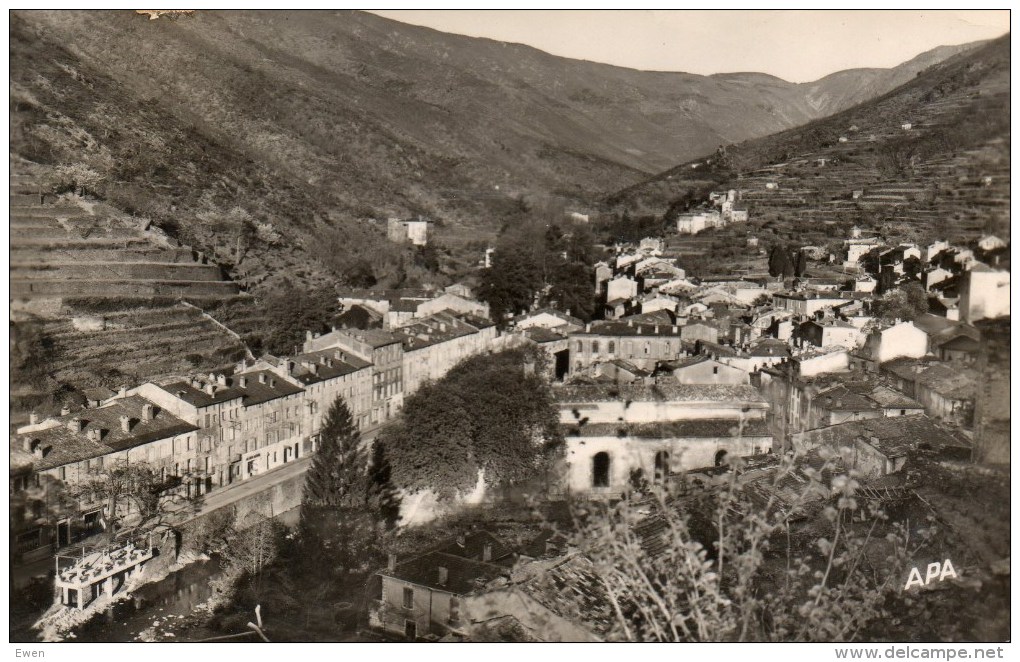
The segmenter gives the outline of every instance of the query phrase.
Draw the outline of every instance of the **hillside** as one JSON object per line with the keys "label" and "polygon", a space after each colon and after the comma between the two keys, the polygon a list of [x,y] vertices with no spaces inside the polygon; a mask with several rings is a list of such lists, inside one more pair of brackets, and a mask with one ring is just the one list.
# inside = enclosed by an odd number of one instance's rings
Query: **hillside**
{"label": "hillside", "polygon": [[911,238],[922,241],[935,236],[969,242],[985,231],[1009,238],[1010,39],[1008,35],[933,66],[891,92],[821,120],[770,136],[727,146],[724,152],[680,165],[608,198],[611,208],[671,215],[702,199],[712,189],[738,189],[755,226],[803,243],[827,243],[855,222],[893,238]]}
{"label": "hillside", "polygon": [[241,294],[237,284],[224,279],[218,266],[208,262],[203,254],[170,239],[158,230],[104,204],[70,193],[40,196],[55,177],[51,169],[12,158],[10,182],[11,411],[13,419],[23,419],[29,409],[51,411],[68,402],[81,401],[81,392],[94,387],[116,388],[138,380],[219,367],[246,356],[244,344],[204,314],[200,308],[234,302],[251,307],[251,298]]}
{"label": "hillside", "polygon": [[[358,12],[202,12],[151,21],[132,12],[22,11],[11,13],[11,150],[26,159],[45,164],[80,163],[98,174],[94,193],[124,211],[147,218],[187,244],[201,248],[236,280],[253,285],[256,294],[285,277],[318,288],[339,280],[397,285],[401,280],[426,278],[411,250],[394,251],[370,220],[421,212],[440,219],[439,240],[469,253],[522,208],[519,199],[555,195],[579,206],[670,165],[716,147],[796,126],[888,86],[890,76],[912,74],[907,70],[861,70],[849,91],[843,75],[801,86],[764,75],[701,76],[639,71],[555,57],[525,46],[451,35]],[[252,223],[261,224],[270,240],[251,252],[237,247]]]}

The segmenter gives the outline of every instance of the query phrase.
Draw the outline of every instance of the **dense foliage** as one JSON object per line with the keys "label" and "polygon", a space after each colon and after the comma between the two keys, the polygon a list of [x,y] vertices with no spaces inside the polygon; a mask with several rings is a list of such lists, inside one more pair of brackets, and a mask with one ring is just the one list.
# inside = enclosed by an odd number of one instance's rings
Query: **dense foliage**
{"label": "dense foliage", "polygon": [[[569,534],[570,543],[590,560],[590,572],[573,576],[557,590],[583,614],[592,612],[591,590],[600,592],[600,616],[608,625],[608,640],[647,641],[852,641],[869,625],[886,616],[885,601],[900,589],[899,578],[912,557],[930,546],[934,529],[914,523],[911,530],[871,503],[856,496],[859,485],[853,473],[840,468],[851,452],[847,448],[838,455],[825,450],[823,468],[802,473],[797,494],[786,493],[786,505],[773,496],[762,499],[739,477],[740,467],[712,479],[704,489],[677,485],[655,486],[643,494],[633,493],[617,503],[575,507],[575,530]],[[793,458],[786,457],[765,484],[779,486],[795,471]]]}
{"label": "dense foliage", "polygon": [[595,298],[591,269],[598,256],[594,244],[594,234],[586,224],[566,224],[560,214],[525,212],[525,217],[519,222],[506,227],[497,242],[490,267],[482,272],[478,296],[489,304],[493,319],[500,325],[505,324],[507,318],[527,311],[534,305],[554,305],[586,321],[595,314]]}
{"label": "dense foliage", "polygon": [[523,483],[540,476],[561,442],[549,386],[535,368],[538,358],[535,352],[519,349],[469,359],[457,366],[440,381],[426,386],[405,401],[402,423],[384,432],[379,441],[391,466],[394,485],[410,491],[433,490],[442,498],[451,498],[458,492],[470,491],[478,481],[479,471],[483,471],[486,485],[505,486]]}

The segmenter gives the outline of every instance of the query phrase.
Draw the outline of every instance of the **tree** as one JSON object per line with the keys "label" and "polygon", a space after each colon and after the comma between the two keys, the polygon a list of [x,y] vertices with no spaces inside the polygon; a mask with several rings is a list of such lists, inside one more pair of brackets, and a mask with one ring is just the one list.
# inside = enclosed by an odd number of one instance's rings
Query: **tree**
{"label": "tree", "polygon": [[306,474],[302,499],[301,519],[299,526],[305,557],[312,565],[327,559],[341,575],[359,574],[370,567],[379,552],[379,538],[384,527],[383,509],[386,494],[373,480],[369,454],[361,439],[348,407],[339,396],[330,407],[319,436],[319,447]]}
{"label": "tree", "polygon": [[337,396],[328,411],[319,436],[318,449],[306,474],[301,505],[340,507],[346,508],[363,506],[368,496],[368,454],[362,446],[360,436],[350,411],[343,398]]}
{"label": "tree", "polygon": [[804,250],[797,250],[795,263],[794,274],[799,277],[804,275],[807,271],[807,257]]}
{"label": "tree", "polygon": [[384,433],[379,440],[391,465],[393,481],[399,487],[413,491],[431,489],[441,498],[450,498],[475,486],[481,469],[489,486],[519,484],[540,475],[556,449],[560,438],[549,387],[537,370],[529,371],[527,365],[535,366],[538,357],[524,350],[510,350],[493,355],[473,357],[456,366],[442,380],[424,387],[405,401],[402,422]]}
{"label": "tree", "polygon": [[873,311],[876,316],[888,319],[915,320],[921,315],[929,311],[927,294],[920,283],[912,281],[899,288],[888,291],[880,298],[873,301]]}
{"label": "tree", "polygon": [[774,277],[779,278],[779,277],[786,278],[794,275],[795,269],[790,257],[789,251],[783,245],[777,245],[772,248],[769,257],[769,274]]}
{"label": "tree", "polygon": [[189,496],[180,490],[181,483],[190,479],[189,475],[166,477],[145,462],[116,461],[106,468],[68,487],[67,494],[75,499],[89,501],[100,501],[104,502],[103,515],[106,522],[104,536],[111,541],[131,521],[133,530],[174,530],[173,517],[189,510],[197,511],[202,499],[197,496]]}
{"label": "tree", "polygon": [[492,266],[483,272],[478,292],[479,297],[490,305],[490,310],[493,318],[500,327],[504,326],[508,317],[529,309],[533,303],[535,295],[542,286],[541,273],[543,269],[526,248],[516,244],[498,247],[492,256]]}

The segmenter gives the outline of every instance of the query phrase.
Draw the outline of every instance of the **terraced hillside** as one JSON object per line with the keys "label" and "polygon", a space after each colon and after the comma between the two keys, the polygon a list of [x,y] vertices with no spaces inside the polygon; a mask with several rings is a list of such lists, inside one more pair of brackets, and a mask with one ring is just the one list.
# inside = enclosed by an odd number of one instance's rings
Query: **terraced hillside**
{"label": "terraced hillside", "polygon": [[1010,162],[1009,157],[1010,40],[1009,35],[932,67],[895,91],[823,120],[772,136],[731,146],[722,153],[674,168],[640,185],[622,191],[608,199],[612,206],[670,214],[681,210],[678,201],[696,199],[713,189],[737,189],[757,226],[771,226],[792,234],[806,243],[833,238],[854,223],[874,227],[888,237],[924,239],[935,235],[966,243],[986,231],[1009,237]]}
{"label": "terraced hillside", "polygon": [[12,360],[12,408],[17,414],[30,407],[55,407],[79,390],[99,386],[115,388],[132,381],[227,364],[246,354],[243,342],[203,313],[201,307],[234,300],[241,307],[251,306],[251,299],[240,292],[237,284],[224,279],[219,266],[209,263],[205,256],[165,236],[162,232],[107,206],[73,195],[39,195],[51,189],[52,176],[48,169],[25,161],[12,160],[10,183],[10,277],[13,343],[21,343],[22,355],[33,354],[24,364]]}

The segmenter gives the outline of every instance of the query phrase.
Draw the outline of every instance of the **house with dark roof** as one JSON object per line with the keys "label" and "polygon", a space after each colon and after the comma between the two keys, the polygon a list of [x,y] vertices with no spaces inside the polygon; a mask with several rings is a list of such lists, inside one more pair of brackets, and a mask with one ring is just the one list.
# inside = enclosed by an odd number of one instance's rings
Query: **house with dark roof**
{"label": "house with dark roof", "polygon": [[677,382],[683,384],[749,384],[749,374],[740,368],[722,362],[703,354],[662,364],[661,370],[670,373]]}
{"label": "house with dark roof", "polygon": [[880,371],[893,386],[923,405],[927,414],[935,419],[972,429],[976,394],[980,381],[978,372],[974,368],[956,363],[952,364],[932,359],[898,359],[882,364]]}
{"label": "house with dark roof", "polygon": [[491,325],[481,329],[466,322],[451,311],[443,311],[427,317],[416,319],[393,333],[400,338],[403,346],[402,359],[403,388],[405,396],[413,393],[424,383],[441,378],[457,364],[467,358],[483,353],[492,347],[497,333],[495,326]]}
{"label": "house with dark roof", "polygon": [[380,597],[371,610],[369,622],[374,627],[403,636],[410,640],[439,638],[450,633],[462,634],[466,631],[462,611],[462,603],[467,596],[479,593],[500,580],[506,582],[515,558],[513,551],[489,532],[480,531],[467,535],[462,535],[420,555],[401,561],[391,553],[386,568],[376,574],[381,580]]}
{"label": "house with dark roof", "polygon": [[570,369],[572,374],[586,371],[596,364],[616,359],[625,360],[645,370],[653,370],[657,362],[676,359],[682,354],[680,327],[670,324],[637,322],[632,319],[592,322],[583,329],[570,334]]}
{"label": "house with dark roof", "polygon": [[127,392],[141,395],[197,427],[194,452],[210,485],[217,488],[241,481],[307,455],[315,450],[315,440],[309,435],[308,407],[304,397],[305,389],[295,380],[287,379],[269,369],[253,369],[247,372],[231,375],[211,374],[206,378],[195,378],[162,384],[147,382]]}
{"label": "house with dark roof", "polygon": [[[72,506],[57,497],[56,485],[71,486],[93,479],[109,469],[125,463],[148,465],[160,479],[163,490],[179,490],[190,497],[203,494],[211,487],[197,452],[197,427],[140,395],[129,395],[112,400],[101,406],[45,419],[20,427],[10,441],[12,484],[11,498],[12,556],[18,562],[45,558],[54,550],[105,529],[104,501],[84,497]],[[18,502],[25,508],[14,508]]]}
{"label": "house with dark roof", "polygon": [[959,460],[969,460],[972,450],[972,444],[965,436],[950,427],[939,424],[923,415],[917,415],[854,421],[797,433],[792,436],[793,447],[799,451],[805,451],[824,445],[836,450],[846,447],[852,450],[850,462],[852,468],[858,470],[866,477],[873,478],[895,473],[901,470],[912,453],[919,452],[931,453],[938,457]]}

